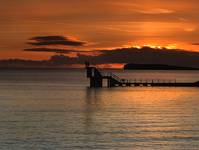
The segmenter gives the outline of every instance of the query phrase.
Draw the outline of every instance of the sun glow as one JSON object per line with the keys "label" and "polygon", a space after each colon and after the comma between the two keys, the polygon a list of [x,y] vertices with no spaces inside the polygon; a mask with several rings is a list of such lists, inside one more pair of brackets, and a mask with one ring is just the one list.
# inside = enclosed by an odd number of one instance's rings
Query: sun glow
{"label": "sun glow", "polygon": [[165,49],[163,48],[170,49],[177,49],[178,47],[178,45],[176,44],[160,45],[150,44],[145,44],[143,45],[132,45],[134,46],[130,45],[127,46],[127,45],[124,47],[131,47],[135,48],[140,49],[143,47],[147,47],[155,49]]}
{"label": "sun glow", "polygon": [[134,45],[136,46],[131,46],[134,48],[141,49],[142,47],[143,46]]}
{"label": "sun glow", "polygon": [[178,45],[176,44],[171,44],[167,46],[165,46],[165,48],[170,49],[177,49],[178,47]]}
{"label": "sun glow", "polygon": [[149,47],[155,49],[162,49],[164,47],[157,45],[145,44],[144,47]]}

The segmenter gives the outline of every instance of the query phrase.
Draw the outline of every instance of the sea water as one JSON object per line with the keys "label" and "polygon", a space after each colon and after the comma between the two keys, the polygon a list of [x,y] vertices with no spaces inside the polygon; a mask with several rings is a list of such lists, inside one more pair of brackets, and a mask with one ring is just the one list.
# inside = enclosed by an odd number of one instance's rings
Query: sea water
{"label": "sea water", "polygon": [[[68,70],[5,70],[0,72],[0,150],[96,150],[106,149],[115,150],[119,149],[126,150],[199,150],[199,88],[171,87],[125,87],[92,89],[88,88],[89,82],[86,78],[84,70],[70,69]],[[137,79],[176,79],[180,82],[194,82],[199,80],[199,71],[132,71],[110,70],[122,78]]]}

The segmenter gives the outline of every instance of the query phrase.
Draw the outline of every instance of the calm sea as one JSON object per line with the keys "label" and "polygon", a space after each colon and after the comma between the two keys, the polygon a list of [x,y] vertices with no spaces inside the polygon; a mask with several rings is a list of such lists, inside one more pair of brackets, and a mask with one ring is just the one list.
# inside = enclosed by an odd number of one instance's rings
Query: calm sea
{"label": "calm sea", "polygon": [[[113,88],[91,89],[87,88],[89,83],[85,76],[84,70],[36,70],[16,71],[0,71],[0,150],[95,150],[99,149],[122,150],[199,150],[199,88],[159,88],[149,87]],[[177,81],[195,81],[199,80],[199,71],[130,71],[114,70],[113,72],[122,77],[142,79],[177,79]]]}

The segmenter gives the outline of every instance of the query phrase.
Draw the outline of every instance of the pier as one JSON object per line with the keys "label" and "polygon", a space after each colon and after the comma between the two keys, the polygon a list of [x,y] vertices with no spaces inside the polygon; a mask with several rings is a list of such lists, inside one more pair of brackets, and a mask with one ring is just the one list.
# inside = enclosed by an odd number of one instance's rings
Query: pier
{"label": "pier", "polygon": [[176,80],[160,80],[156,79],[148,80],[143,80],[133,79],[135,80],[122,79],[114,74],[112,73],[104,73],[95,67],[90,67],[88,63],[86,66],[87,74],[87,78],[91,79],[90,80],[90,87],[97,88],[103,87],[103,85],[105,79],[107,83],[106,86],[109,87],[199,87],[199,81],[197,82],[192,83],[184,82],[185,83],[180,82],[176,82]]}

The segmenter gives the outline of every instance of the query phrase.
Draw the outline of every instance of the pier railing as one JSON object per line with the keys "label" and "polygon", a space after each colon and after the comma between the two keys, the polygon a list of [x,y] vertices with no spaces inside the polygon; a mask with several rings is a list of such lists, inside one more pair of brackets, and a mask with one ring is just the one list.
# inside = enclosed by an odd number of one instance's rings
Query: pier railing
{"label": "pier railing", "polygon": [[100,69],[98,69],[98,70],[102,76],[103,77],[107,78],[106,77],[112,78],[119,82],[122,82],[122,79],[116,75],[111,72],[107,72],[107,73],[104,72]]}
{"label": "pier railing", "polygon": [[122,79],[116,75],[112,73],[108,73],[110,77],[111,77],[117,81],[120,82],[122,82]]}
{"label": "pier railing", "polygon": [[121,83],[121,84],[125,83],[123,84],[128,83],[150,83],[148,84],[155,83],[175,83],[177,82],[176,79],[136,79],[138,78],[132,79],[123,79],[114,74],[115,73],[109,72],[106,73],[104,72],[100,69],[98,69],[100,73],[103,77],[107,77],[112,78]]}
{"label": "pier railing", "polygon": [[171,80],[167,79],[169,80],[163,79],[131,79],[129,80],[125,79],[125,82],[130,83],[176,83],[177,82],[176,79],[169,79]]}

